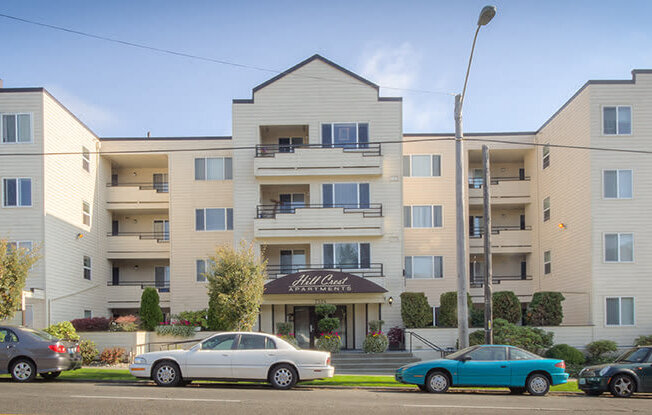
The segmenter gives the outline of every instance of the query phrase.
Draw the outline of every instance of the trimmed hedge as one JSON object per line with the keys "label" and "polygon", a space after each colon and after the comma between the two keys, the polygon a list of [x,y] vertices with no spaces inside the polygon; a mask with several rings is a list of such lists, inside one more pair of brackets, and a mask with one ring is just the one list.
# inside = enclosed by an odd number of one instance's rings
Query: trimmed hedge
{"label": "trimmed hedge", "polygon": [[598,360],[604,357],[604,355],[613,353],[617,351],[617,345],[614,341],[608,340],[597,340],[586,345],[586,349],[590,356],[590,359],[594,361]]}
{"label": "trimmed hedge", "polygon": [[652,335],[643,335],[638,337],[637,337],[634,344],[636,346],[648,346],[652,345]]}
{"label": "trimmed hedge", "polygon": [[564,360],[567,364],[576,365],[581,365],[586,361],[584,354],[579,350],[569,345],[565,344],[558,344],[550,348],[546,353],[546,357]]}
{"label": "trimmed hedge", "polygon": [[[453,291],[454,292],[446,292],[441,294],[440,299],[439,315],[437,325],[439,327],[448,327],[450,328],[458,326],[457,315],[457,292]],[[469,312],[469,325],[473,326],[474,315],[472,314],[476,313],[475,320],[479,319],[479,313],[484,313],[481,311],[474,311],[473,304],[470,295],[467,294],[467,301]],[[481,320],[485,320],[483,316]]]}
{"label": "trimmed hedge", "polygon": [[111,319],[103,317],[94,317],[90,318],[86,318],[74,319],[70,321],[76,331],[83,332],[108,331],[111,321]]}
{"label": "trimmed hedge", "polygon": [[563,319],[563,313],[562,302],[566,298],[559,292],[538,292],[533,295],[532,300],[528,306],[526,314],[526,321],[528,325],[535,326],[559,326]]}
{"label": "trimmed hedge", "polygon": [[522,318],[522,313],[521,304],[516,295],[510,291],[501,291],[493,293],[492,297],[493,305],[493,317],[505,319],[511,323],[515,324],[520,322]]}
{"label": "trimmed hedge", "polygon": [[[553,342],[554,333],[548,332],[538,328],[521,326],[517,326],[503,319],[495,319],[493,327],[493,336],[495,344],[500,344],[511,345],[522,348],[537,354],[540,354],[552,346]],[[476,330],[469,337],[470,345],[475,345],[484,344],[484,330]]]}
{"label": "trimmed hedge", "polygon": [[145,287],[141,296],[141,302],[139,314],[141,322],[141,325],[144,330],[151,331],[155,330],[159,324],[163,321],[163,314],[159,304],[159,295],[157,289],[153,287]]}
{"label": "trimmed hedge", "polygon": [[404,292],[400,295],[401,301],[401,317],[406,328],[422,328],[431,326],[433,321],[432,310],[424,293],[408,292]]}

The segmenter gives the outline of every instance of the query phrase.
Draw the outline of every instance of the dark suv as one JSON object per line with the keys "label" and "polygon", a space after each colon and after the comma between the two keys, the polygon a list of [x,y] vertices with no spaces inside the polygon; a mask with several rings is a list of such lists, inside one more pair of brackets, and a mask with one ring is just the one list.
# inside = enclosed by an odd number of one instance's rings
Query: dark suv
{"label": "dark suv", "polygon": [[580,371],[578,379],[578,386],[586,395],[596,396],[608,391],[616,397],[629,397],[635,392],[652,392],[652,346],[642,346],[630,349],[623,354],[613,363],[586,367]]}

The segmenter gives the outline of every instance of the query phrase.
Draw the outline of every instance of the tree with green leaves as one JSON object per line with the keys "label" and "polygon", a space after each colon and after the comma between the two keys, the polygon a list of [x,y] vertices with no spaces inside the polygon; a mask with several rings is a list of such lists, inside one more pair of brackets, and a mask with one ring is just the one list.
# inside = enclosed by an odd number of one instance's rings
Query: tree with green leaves
{"label": "tree with green leaves", "polygon": [[262,261],[255,256],[253,245],[242,242],[238,249],[228,246],[218,247],[214,256],[208,261],[206,275],[208,282],[209,305],[208,312],[208,325],[210,330],[221,331],[250,331],[257,320],[263,295],[267,261]]}
{"label": "tree with green leaves", "polygon": [[40,259],[36,249],[29,250],[24,248],[19,248],[5,240],[0,238],[0,320],[13,318],[17,311],[21,310],[22,292],[31,267]]}
{"label": "tree with green leaves", "polygon": [[141,327],[148,331],[154,331],[159,324],[163,321],[163,313],[159,305],[160,298],[157,289],[153,287],[145,287],[141,296],[141,301],[139,315],[141,322]]}

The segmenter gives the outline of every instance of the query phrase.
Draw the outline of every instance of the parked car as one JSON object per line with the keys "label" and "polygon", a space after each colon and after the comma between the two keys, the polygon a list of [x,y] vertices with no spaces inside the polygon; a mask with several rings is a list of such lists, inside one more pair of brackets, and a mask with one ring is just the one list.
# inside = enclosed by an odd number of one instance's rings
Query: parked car
{"label": "parked car", "polygon": [[25,327],[7,326],[0,326],[0,373],[10,373],[14,381],[28,382],[34,379],[38,373],[47,381],[58,377],[62,371],[80,369],[83,362],[78,344],[74,342],[65,342],[45,332]]}
{"label": "parked car", "polygon": [[217,380],[240,380],[267,381],[276,389],[289,389],[299,381],[332,377],[334,373],[329,352],[299,350],[280,338],[262,333],[236,332],[216,334],[202,341],[188,350],[175,350],[145,353],[135,357],[134,362],[130,367],[130,372],[133,376],[152,379],[160,386],[170,386],[185,385],[194,380],[204,379]]}
{"label": "parked car", "polygon": [[586,395],[598,396],[605,392],[609,392],[616,397],[629,397],[635,392],[652,392],[652,346],[634,347],[628,350],[612,363],[585,367],[580,372],[578,378],[578,386]]}
{"label": "parked car", "polygon": [[508,387],[512,394],[524,394],[527,390],[531,395],[540,396],[546,395],[551,385],[563,384],[567,382],[569,376],[565,371],[565,364],[563,360],[553,359],[545,359],[537,355],[516,347],[501,345],[480,345],[466,348],[449,355],[442,359],[420,362],[404,366],[397,370],[395,376],[397,381],[408,384],[415,384],[423,391],[434,393],[443,393],[453,386]]}

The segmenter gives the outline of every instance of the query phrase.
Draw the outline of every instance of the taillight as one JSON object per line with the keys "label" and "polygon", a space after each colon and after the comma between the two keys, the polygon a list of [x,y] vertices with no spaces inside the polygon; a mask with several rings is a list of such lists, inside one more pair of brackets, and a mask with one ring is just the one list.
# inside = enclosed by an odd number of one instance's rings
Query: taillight
{"label": "taillight", "polygon": [[79,345],[77,346],[75,351],[77,352],[75,353],[80,353],[80,346]]}
{"label": "taillight", "polygon": [[563,361],[560,362],[556,364],[555,363],[555,367],[561,368],[564,369],[566,368],[565,362]]}
{"label": "taillight", "polygon": [[67,351],[65,346],[58,344],[54,344],[56,345],[48,345],[49,349],[57,353],[66,353],[66,351]]}

